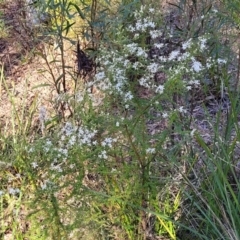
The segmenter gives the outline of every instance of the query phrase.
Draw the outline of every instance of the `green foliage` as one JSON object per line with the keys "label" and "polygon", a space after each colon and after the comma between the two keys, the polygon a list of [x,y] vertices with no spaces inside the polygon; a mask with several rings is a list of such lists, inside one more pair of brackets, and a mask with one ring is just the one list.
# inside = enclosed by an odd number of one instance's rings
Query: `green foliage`
{"label": "green foliage", "polygon": [[[50,60],[47,52],[39,51],[38,55],[44,59],[56,93],[55,110],[47,119],[46,108],[41,106],[38,118],[39,122],[38,131],[34,130],[32,124],[37,109],[37,99],[27,108],[26,95],[19,110],[16,101],[1,72],[1,85],[6,89],[12,105],[12,114],[11,125],[0,134],[3,170],[0,171],[2,186],[0,194],[0,204],[1,220],[8,224],[1,224],[0,235],[4,236],[8,230],[15,239],[80,239],[134,239],[153,239],[157,238],[172,239],[239,239],[239,171],[236,161],[239,133],[238,121],[239,101],[234,92],[229,91],[231,106],[227,113],[228,119],[220,129],[223,113],[219,109],[213,118],[210,113],[205,113],[206,121],[212,123],[213,140],[208,144],[199,129],[193,129],[194,98],[199,91],[203,96],[204,103],[206,93],[221,97],[230,83],[228,72],[230,59],[224,56],[230,50],[221,43],[221,37],[212,28],[219,26],[217,30],[221,32],[222,18],[214,11],[212,1],[181,1],[177,9],[183,14],[192,9],[195,15],[188,19],[189,27],[176,30],[165,25],[164,17],[159,18],[160,6],[155,2],[143,5],[138,1],[125,1],[119,3],[104,1],[86,1],[49,0],[41,7],[52,15],[52,23],[46,33],[54,39],[60,55]],[[82,29],[82,37],[90,42],[96,65],[96,72],[83,79],[86,83],[81,83],[65,62],[66,42],[77,45],[71,34],[78,23]],[[54,71],[55,63],[61,63],[57,76]],[[202,157],[204,165],[196,167]],[[21,223],[27,223],[23,230]],[[217,38],[210,37],[214,33]],[[189,175],[195,176],[193,181]]]}
{"label": "green foliage", "polygon": [[0,32],[0,38],[6,38],[8,35],[8,30],[6,26],[5,22],[3,18],[3,14],[0,10],[0,30],[1,34]]}
{"label": "green foliage", "polygon": [[239,1],[235,0],[231,1],[227,1],[226,0],[222,1],[224,5],[224,6],[228,12],[229,13],[228,16],[236,25],[237,26],[239,27],[240,22],[239,21],[239,13],[240,5]]}

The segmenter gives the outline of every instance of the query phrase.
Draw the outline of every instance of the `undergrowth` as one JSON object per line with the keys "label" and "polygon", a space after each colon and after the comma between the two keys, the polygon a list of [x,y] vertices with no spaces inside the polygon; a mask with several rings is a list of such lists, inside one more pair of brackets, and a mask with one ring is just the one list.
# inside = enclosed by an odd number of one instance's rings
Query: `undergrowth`
{"label": "undergrowth", "polygon": [[[16,97],[6,83],[3,67],[1,73],[1,86],[5,88],[12,105],[12,116],[1,131],[0,145],[2,154],[0,176],[2,184],[0,189],[1,237],[10,234],[13,239],[201,239],[240,239],[239,204],[240,199],[239,188],[240,165],[239,160],[239,137],[238,114],[239,110],[237,82],[239,67],[236,63],[235,40],[234,36],[238,23],[229,3],[214,1],[180,1],[171,5],[166,13],[162,10],[161,4],[149,1],[143,4],[138,1],[119,2],[97,1],[81,1],[51,0],[42,8],[52,14],[52,24],[41,33],[54,39],[54,47],[59,50],[59,56],[51,60],[41,48],[36,53],[43,58],[51,77],[51,83],[55,90],[56,98],[48,100],[54,105],[52,113],[44,106],[38,106],[36,97],[29,108],[24,97],[20,108],[16,106]],[[77,44],[77,40],[67,33],[77,30],[75,24],[79,24],[83,28],[80,42],[82,59],[78,59],[78,74],[65,63],[65,44]],[[34,116],[38,116],[38,126],[34,125]],[[57,76],[54,70],[57,62],[59,70]],[[73,20],[77,17],[81,18],[81,23]],[[85,50],[82,42],[87,41]],[[91,63],[91,68],[85,63]]]}

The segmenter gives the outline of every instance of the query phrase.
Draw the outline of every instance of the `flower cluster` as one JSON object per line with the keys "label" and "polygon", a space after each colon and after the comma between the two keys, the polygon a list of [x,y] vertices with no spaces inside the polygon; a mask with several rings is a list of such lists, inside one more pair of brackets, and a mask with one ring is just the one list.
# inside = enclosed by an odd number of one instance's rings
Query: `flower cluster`
{"label": "flower cluster", "polygon": [[[122,48],[112,48],[110,51],[102,46],[98,60],[101,66],[98,71],[95,77],[95,86],[101,90],[106,91],[110,94],[117,94],[121,96],[126,107],[132,104],[134,98],[134,94],[131,90],[131,78],[138,82],[139,85],[150,90],[156,94],[162,95],[165,91],[168,92],[168,90],[163,82],[156,81],[156,75],[160,72],[166,73],[166,81],[170,82],[179,79],[183,88],[185,88],[184,92],[200,86],[201,78],[209,69],[217,64],[221,67],[227,62],[223,59],[206,58],[206,60],[198,59],[196,56],[205,54],[208,50],[208,44],[210,36],[204,35],[196,39],[188,38],[179,45],[174,45],[174,38],[169,34],[163,34],[163,30],[154,19],[155,11],[153,7],[149,6],[142,6],[133,13],[134,19],[122,32],[120,40],[116,39],[115,44],[116,46],[124,43]],[[143,44],[143,39],[151,35],[150,42]],[[149,56],[149,48],[155,51]],[[166,49],[172,49],[166,54]],[[133,38],[128,38],[133,35]]]}
{"label": "flower cluster", "polygon": [[3,196],[8,193],[10,195],[14,196],[18,196],[21,192],[22,191],[18,188],[13,188],[12,187],[8,188],[8,191],[6,192],[2,190],[0,190],[0,197]]}
{"label": "flower cluster", "polygon": [[[155,75],[161,67],[160,63],[155,61],[151,62],[149,59],[149,51],[143,43],[143,46],[140,42],[142,35],[148,32],[159,36],[160,30],[155,30],[158,24],[152,19],[153,14],[155,10],[151,7],[141,6],[142,7],[134,12],[135,21],[127,27],[127,34],[121,33],[121,41],[125,42],[123,48],[119,49],[112,49],[109,51],[103,47],[101,50],[100,57],[97,59],[101,66],[95,76],[95,80],[94,85],[103,91],[106,91],[110,94],[115,94],[120,95],[126,109],[130,105],[131,105],[134,98],[134,94],[131,90],[131,78],[135,79],[134,75],[139,74],[143,76],[138,79],[140,85],[146,88],[152,89],[157,93],[162,94],[164,90],[164,86],[160,86],[153,81]],[[134,41],[130,40],[127,35],[130,34],[134,34]],[[148,12],[152,13],[151,16],[145,16]],[[116,44],[120,44],[117,38],[116,40]],[[123,35],[126,38],[123,40]]]}
{"label": "flower cluster", "polygon": [[[41,139],[39,144],[35,143],[27,148],[28,152],[34,156],[36,156],[36,153],[39,152],[44,156],[46,156],[46,162],[50,164],[49,166],[50,170],[60,173],[63,171],[62,166],[67,164],[69,155],[69,151],[74,147],[81,148],[85,146],[90,147],[97,144],[96,141],[93,140],[97,132],[96,130],[91,130],[86,127],[82,126],[77,126],[71,123],[72,122],[67,122],[60,130],[57,135],[57,139],[51,139],[47,138]],[[32,158],[31,167],[36,170],[42,163],[38,162],[40,161],[36,159]]]}
{"label": "flower cluster", "polygon": [[[33,171],[38,171],[43,168],[47,169],[47,174],[44,178],[44,182],[40,185],[43,190],[49,188],[51,182],[55,182],[55,177],[59,175],[64,176],[67,169],[73,171],[79,171],[76,167],[78,165],[77,160],[79,158],[73,158],[72,153],[77,151],[79,154],[88,155],[94,156],[94,159],[107,160],[109,156],[109,152],[113,149],[119,138],[108,136],[110,135],[104,136],[100,139],[98,139],[96,130],[92,128],[87,127],[82,124],[79,126],[71,122],[66,122],[58,132],[51,138],[43,138],[39,140],[39,143],[35,142],[27,148],[29,155],[32,161],[30,165]],[[39,155],[41,157],[39,160]]]}

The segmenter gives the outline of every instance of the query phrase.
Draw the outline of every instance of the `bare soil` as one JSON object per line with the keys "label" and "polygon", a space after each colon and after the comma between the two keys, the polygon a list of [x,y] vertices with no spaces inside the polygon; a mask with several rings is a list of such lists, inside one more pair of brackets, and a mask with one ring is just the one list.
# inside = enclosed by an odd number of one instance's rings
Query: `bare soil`
{"label": "bare soil", "polygon": [[[53,42],[45,37],[41,36],[42,29],[31,29],[26,26],[26,21],[24,17],[24,7],[19,1],[10,1],[0,7],[4,13],[3,16],[8,32],[8,36],[5,38],[0,38],[0,66],[3,70],[1,77],[0,92],[1,105],[0,106],[0,124],[1,128],[5,128],[9,125],[10,120],[14,113],[13,103],[18,114],[22,111],[27,112],[32,111],[33,105],[37,110],[40,106],[44,106],[51,112],[55,111],[49,101],[56,97],[56,92],[53,83],[53,76],[57,78],[62,73],[61,64],[55,60],[59,60],[60,53]],[[65,54],[65,64],[75,69],[75,63],[76,59],[74,51],[76,47],[66,42],[64,56]],[[42,55],[46,56],[47,61],[54,61],[54,63],[47,65]],[[71,77],[68,75],[68,83],[71,83]],[[37,124],[37,117],[36,119],[35,124]],[[50,68],[52,72],[50,75]]]}

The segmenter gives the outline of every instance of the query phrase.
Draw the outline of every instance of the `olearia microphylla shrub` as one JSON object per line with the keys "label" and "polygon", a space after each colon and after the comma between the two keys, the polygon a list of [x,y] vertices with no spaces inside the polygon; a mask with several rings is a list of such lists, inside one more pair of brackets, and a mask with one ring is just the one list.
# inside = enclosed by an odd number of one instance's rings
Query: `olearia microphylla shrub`
{"label": "olearia microphylla shrub", "polygon": [[[177,39],[165,30],[158,19],[160,14],[156,7],[142,6],[133,13],[133,22],[124,24],[124,30],[120,25],[124,22],[119,20],[118,31],[111,44],[100,46],[97,62],[98,68],[93,82],[88,82],[104,94],[103,104],[94,105],[95,98],[94,94],[88,92],[79,94],[79,100],[75,103],[83,107],[78,108],[78,121],[68,121],[59,129],[54,131],[50,134],[46,134],[46,128],[44,137],[36,140],[27,147],[27,155],[32,173],[31,177],[36,186],[37,194],[36,201],[47,201],[46,194],[52,193],[56,198],[59,205],[64,204],[57,209],[66,217],[60,219],[64,225],[75,221],[76,225],[84,223],[81,213],[88,215],[88,221],[110,229],[110,225],[124,229],[129,239],[136,239],[134,234],[139,234],[146,230],[147,214],[143,209],[152,209],[154,205],[158,205],[158,195],[167,183],[169,169],[163,170],[162,166],[171,168],[171,162],[175,155],[171,153],[171,146],[167,148],[168,137],[172,130],[171,126],[151,135],[149,129],[149,122],[162,120],[181,123],[182,117],[188,117],[188,108],[184,96],[193,90],[201,87],[210,69],[216,66],[219,70],[225,67],[227,61],[216,57],[201,59],[197,58],[202,52],[205,57],[208,49],[209,35],[204,35],[196,39]],[[142,88],[146,89],[151,93],[150,97],[142,99],[138,91]],[[162,226],[162,230],[167,234],[168,230],[164,229],[168,220],[163,220],[157,224]],[[64,203],[75,211],[65,211]],[[168,206],[169,214],[173,215],[175,210]],[[42,121],[41,129],[44,129],[44,121]],[[184,130],[179,123],[179,129]],[[81,210],[85,207],[89,211]],[[161,210],[168,216],[168,212]],[[92,213],[95,219],[90,218]],[[159,75],[164,76],[159,80]]]}
{"label": "olearia microphylla shrub", "polygon": [[[209,35],[205,34],[197,38],[184,39],[174,36],[161,25],[161,21],[155,21],[160,15],[159,10],[155,10],[153,7],[141,6],[140,10],[137,10],[133,13],[134,17],[133,23],[125,24],[125,28],[119,31],[116,38],[111,46],[117,46],[109,48],[102,46],[99,56],[97,60],[99,65],[98,71],[95,77],[94,86],[105,92],[113,98],[117,98],[120,105],[127,109],[133,108],[138,102],[139,98],[138,94],[136,94],[138,87],[142,87],[152,92],[155,97],[151,99],[158,104],[159,101],[165,99],[170,100],[176,94],[183,96],[195,89],[201,88],[201,84],[212,84],[211,73],[214,69],[219,72],[226,68],[226,60],[218,57],[218,54],[211,53],[211,48],[209,42],[212,41]],[[186,102],[181,102],[173,109],[168,109],[170,112],[174,110],[182,113],[185,106]],[[163,74],[162,81],[158,76]]]}

